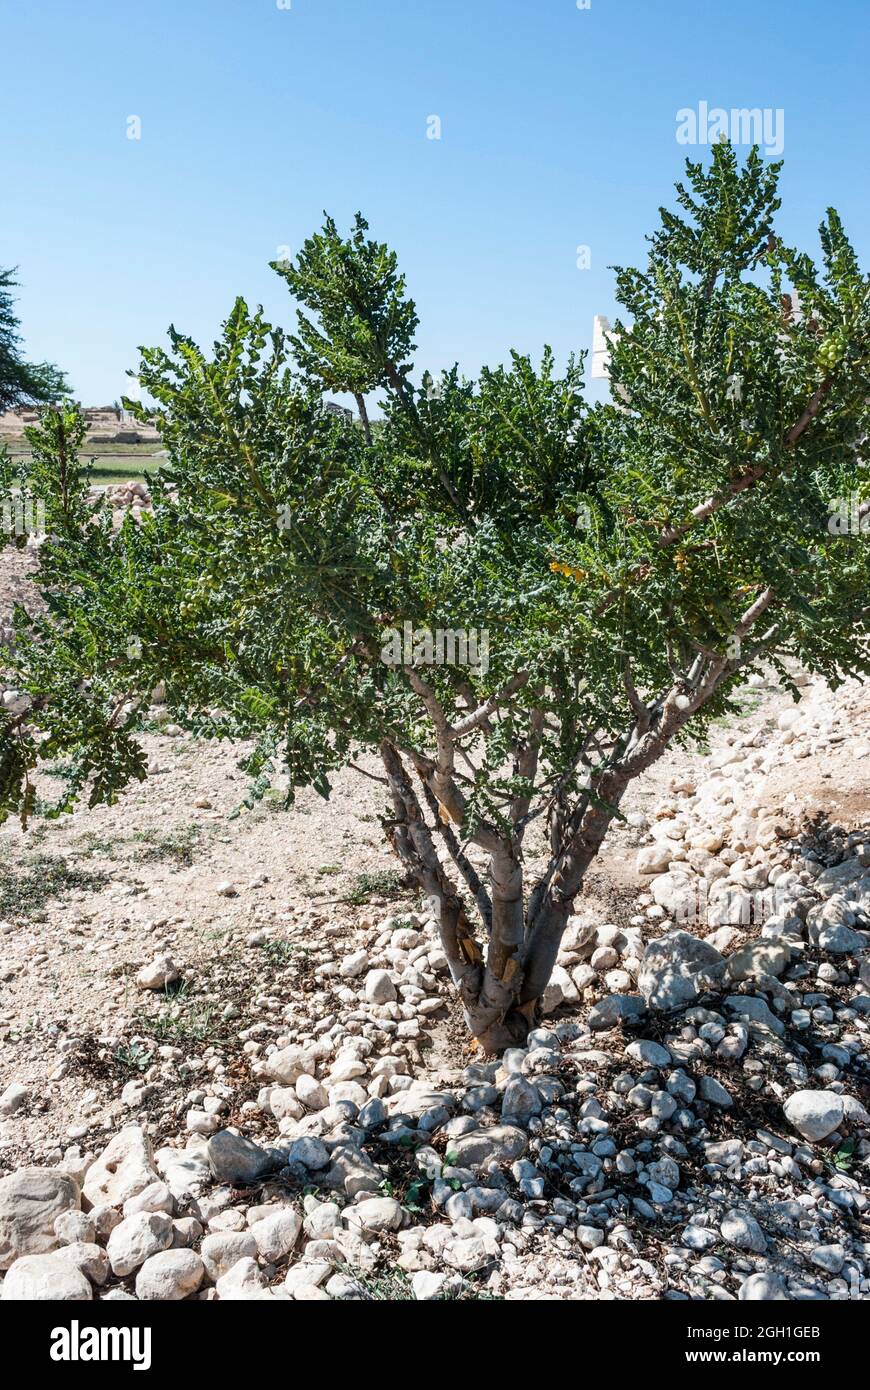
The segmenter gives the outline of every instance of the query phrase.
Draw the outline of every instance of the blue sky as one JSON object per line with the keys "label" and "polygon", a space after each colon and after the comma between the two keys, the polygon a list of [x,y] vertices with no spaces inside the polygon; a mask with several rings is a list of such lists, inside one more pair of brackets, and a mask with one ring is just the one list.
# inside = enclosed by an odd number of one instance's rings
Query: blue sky
{"label": "blue sky", "polygon": [[[593,314],[613,314],[611,263],[635,263],[688,153],[675,140],[677,110],[708,106],[782,108],[784,116],[783,230],[790,241],[813,248],[824,206],[835,204],[866,263],[870,193],[865,91],[870,18],[868,0],[707,0],[593,0],[585,11],[573,0],[290,0],[128,0],[0,0],[0,124],[3,166],[0,265],[20,265],[19,307],[29,355],[59,362],[86,405],[110,402],[127,389],[125,370],[136,365],[138,344],[161,342],[169,322],[209,344],[237,294],[264,305],[273,322],[292,327],[293,302],[267,263],[319,225],[324,207],[345,225],[358,207],[398,252],[421,316],[417,365],[437,371],[457,360],[468,373],[504,359],[511,346],[537,354],[548,341],[560,357],[590,346]],[[590,247],[592,269],[577,269],[577,246]],[[441,140],[427,139],[427,118],[441,119]],[[141,140],[127,139],[130,116],[141,118]]]}

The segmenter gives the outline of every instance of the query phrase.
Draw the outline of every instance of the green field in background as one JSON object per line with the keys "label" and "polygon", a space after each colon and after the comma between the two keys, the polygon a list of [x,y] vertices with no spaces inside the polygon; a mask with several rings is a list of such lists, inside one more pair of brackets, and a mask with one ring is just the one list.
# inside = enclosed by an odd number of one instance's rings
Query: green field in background
{"label": "green field in background", "polygon": [[[79,455],[84,464],[90,464],[90,477],[95,485],[102,486],[131,481],[143,481],[160,466],[164,459],[159,445],[151,443],[123,444],[97,442],[85,446]],[[30,450],[26,440],[13,437],[5,441],[9,454],[13,460],[29,457]]]}

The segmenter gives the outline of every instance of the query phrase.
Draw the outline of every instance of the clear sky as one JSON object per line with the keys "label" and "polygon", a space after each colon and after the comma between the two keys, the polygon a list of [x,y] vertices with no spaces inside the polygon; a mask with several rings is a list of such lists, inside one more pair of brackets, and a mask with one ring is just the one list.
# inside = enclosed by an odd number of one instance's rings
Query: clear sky
{"label": "clear sky", "polygon": [[[357,208],[397,251],[421,315],[417,364],[437,371],[457,360],[467,372],[503,360],[511,346],[537,354],[548,341],[560,356],[590,346],[593,314],[614,312],[609,264],[642,262],[644,241],[689,152],[676,141],[679,109],[755,107],[784,111],[783,228],[789,240],[816,249],[816,228],[826,204],[837,205],[865,262],[870,259],[867,102],[870,0],[592,0],[587,10],[572,0],[45,0],[0,0],[0,265],[20,265],[19,305],[28,353],[64,366],[81,401],[101,405],[123,394],[139,343],[157,344],[169,323],[209,344],[238,293],[289,329],[295,316],[286,289],[266,264],[318,226],[324,207],[345,225]],[[441,118],[441,140],[426,138],[432,115]],[[128,139],[129,117],[141,118],[141,139]],[[591,269],[577,269],[580,246],[589,246]]]}

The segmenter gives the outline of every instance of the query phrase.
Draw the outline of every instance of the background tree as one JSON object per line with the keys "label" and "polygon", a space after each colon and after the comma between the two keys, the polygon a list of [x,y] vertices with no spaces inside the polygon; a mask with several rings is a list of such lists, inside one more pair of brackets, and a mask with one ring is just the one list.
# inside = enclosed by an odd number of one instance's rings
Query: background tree
{"label": "background tree", "polygon": [[[288,276],[304,308],[295,346],[238,301],[210,357],[173,329],[169,351],[144,350],[140,378],[154,400],[170,461],[155,487],[155,513],[113,532],[99,523],[45,545],[41,567],[50,615],[22,625],[17,683],[33,696],[31,712],[0,724],[0,796],[7,811],[26,809],[33,766],[62,752],[76,759],[75,794],[107,800],[146,766],[134,736],[151,687],[162,679],[174,718],[198,736],[252,739],[250,805],[278,766],[328,796],[332,769],[376,753],[388,801],[382,823],[393,848],[431,903],[470,1029],[492,1051],[525,1036],[551,972],[565,924],[628,786],[674,742],[730,709],[735,686],[768,661],[789,686],[789,658],[832,681],[867,670],[867,538],[834,535],[828,525],[833,500],[866,493],[867,371],[870,358],[868,283],[833,211],[821,226],[821,269],[775,235],[778,168],[721,146],[677,188],[678,212],[662,211],[644,269],[617,271],[621,320],[611,370],[620,405],[583,403],[580,363],[559,374],[549,350],[538,367],[521,355],[467,383],[454,368],[436,392],[411,386],[408,353],[417,322],[387,250],[362,240],[363,223],[343,244],[330,223]],[[330,362],[346,382],[386,392],[386,421],[373,441],[320,407]],[[488,634],[488,660],[437,660],[437,632]],[[547,845],[542,872],[528,876],[529,836]]]}
{"label": "background tree", "polygon": [[[87,424],[77,403],[66,400],[40,410],[38,424],[23,430],[31,451],[14,463],[8,456],[0,456],[0,498],[15,496],[22,516],[39,517],[43,529],[53,536],[75,538],[80,529],[91,520],[92,513],[87,501],[91,470],[80,463],[79,452],[87,434]],[[27,534],[17,536],[19,545],[26,544]]]}
{"label": "background tree", "polygon": [[30,364],[22,358],[19,319],[14,308],[15,301],[11,291],[17,284],[13,277],[14,270],[0,270],[0,413],[18,406],[30,406],[57,400],[69,390],[64,375],[56,366],[46,363]]}

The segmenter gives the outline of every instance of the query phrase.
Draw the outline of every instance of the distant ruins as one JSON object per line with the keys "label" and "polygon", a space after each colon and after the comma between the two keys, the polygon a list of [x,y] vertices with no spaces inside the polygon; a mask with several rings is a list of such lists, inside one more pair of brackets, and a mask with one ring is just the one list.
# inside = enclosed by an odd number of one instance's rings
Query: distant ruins
{"label": "distant ruins", "polygon": [[[110,443],[121,444],[160,443],[160,434],[154,427],[136,420],[130,411],[118,406],[83,408],[83,413],[88,425],[87,443]],[[0,439],[20,438],[27,427],[38,423],[38,411],[31,407],[20,407],[0,415]]]}
{"label": "distant ruins", "polygon": [[[159,444],[161,437],[157,429],[136,419],[131,412],[121,406],[110,406],[83,408],[82,412],[88,425],[87,444],[131,444],[150,443]],[[32,407],[20,407],[0,415],[0,441],[21,438],[26,427],[38,424],[38,411]],[[354,412],[332,401],[324,402],[324,410],[352,422],[354,418]]]}

